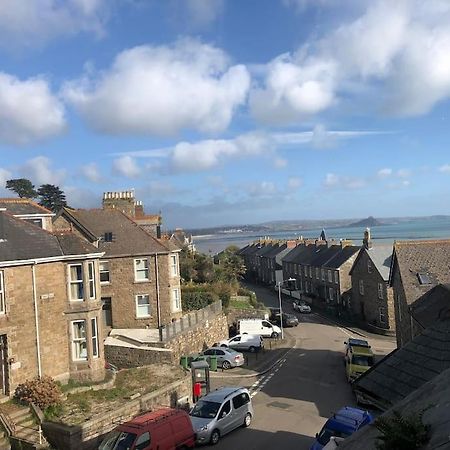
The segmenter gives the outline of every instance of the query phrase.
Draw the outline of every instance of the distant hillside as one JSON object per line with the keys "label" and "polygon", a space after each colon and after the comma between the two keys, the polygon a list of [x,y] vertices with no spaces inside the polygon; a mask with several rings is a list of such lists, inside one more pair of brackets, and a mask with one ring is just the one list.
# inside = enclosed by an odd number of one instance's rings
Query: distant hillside
{"label": "distant hillside", "polygon": [[372,227],[382,225],[383,223],[379,221],[372,216],[369,216],[368,218],[349,224],[348,227]]}

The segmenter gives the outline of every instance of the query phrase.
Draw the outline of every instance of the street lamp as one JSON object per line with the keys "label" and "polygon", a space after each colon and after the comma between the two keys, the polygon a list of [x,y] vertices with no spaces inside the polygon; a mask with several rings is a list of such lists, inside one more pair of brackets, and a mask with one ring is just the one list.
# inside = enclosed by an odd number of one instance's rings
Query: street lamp
{"label": "street lamp", "polygon": [[281,289],[281,285],[286,282],[289,282],[296,281],[294,278],[290,278],[286,280],[282,280],[277,283],[278,289],[279,302],[280,318],[281,340],[282,338],[283,340],[284,336],[283,329],[283,325],[282,320],[283,322],[282,309],[282,302]]}

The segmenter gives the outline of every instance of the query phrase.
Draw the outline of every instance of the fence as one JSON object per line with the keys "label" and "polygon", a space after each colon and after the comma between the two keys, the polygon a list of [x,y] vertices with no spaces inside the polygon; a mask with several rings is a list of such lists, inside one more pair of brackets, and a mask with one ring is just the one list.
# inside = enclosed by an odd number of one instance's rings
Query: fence
{"label": "fence", "polygon": [[217,315],[222,313],[222,302],[219,300],[202,309],[193,311],[183,316],[179,319],[161,328],[160,329],[160,340],[163,342],[168,341],[179,334],[196,326]]}

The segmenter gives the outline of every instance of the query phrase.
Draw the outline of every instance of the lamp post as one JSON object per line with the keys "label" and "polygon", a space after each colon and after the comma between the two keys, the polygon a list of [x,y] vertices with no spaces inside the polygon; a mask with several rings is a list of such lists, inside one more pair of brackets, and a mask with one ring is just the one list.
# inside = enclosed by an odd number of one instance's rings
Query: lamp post
{"label": "lamp post", "polygon": [[283,322],[282,309],[282,302],[281,289],[281,285],[286,282],[296,281],[294,278],[290,278],[286,280],[282,280],[277,283],[278,287],[279,304],[280,316],[280,323],[281,335],[281,339],[285,338],[284,337],[283,326],[282,320]]}

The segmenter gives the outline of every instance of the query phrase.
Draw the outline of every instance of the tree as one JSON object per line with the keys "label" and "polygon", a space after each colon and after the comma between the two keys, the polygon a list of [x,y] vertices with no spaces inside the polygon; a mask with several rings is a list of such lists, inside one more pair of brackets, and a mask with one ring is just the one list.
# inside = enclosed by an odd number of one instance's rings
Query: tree
{"label": "tree", "polygon": [[195,255],[195,259],[194,268],[196,272],[196,277],[195,281],[199,283],[206,283],[210,282],[214,280],[214,266],[212,258],[206,255],[200,253]]}
{"label": "tree", "polygon": [[28,199],[36,198],[38,194],[30,180],[23,178],[17,179],[6,180],[6,188],[14,192],[21,198],[30,198]]}
{"label": "tree", "polygon": [[226,248],[221,257],[218,268],[216,269],[218,273],[218,277],[224,281],[229,282],[234,282],[242,278],[246,271],[246,268],[244,263],[242,257],[233,253],[229,253]]}
{"label": "tree", "polygon": [[40,198],[39,204],[44,207],[54,212],[58,212],[62,207],[67,206],[66,198],[64,193],[59,187],[49,184],[41,185],[37,192]]}
{"label": "tree", "polygon": [[186,248],[188,247],[184,247],[181,251],[179,255],[180,275],[183,280],[187,282],[191,282],[195,279],[197,274],[195,268],[195,255]]}

